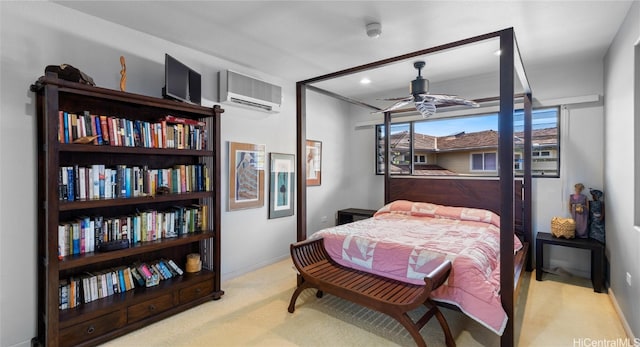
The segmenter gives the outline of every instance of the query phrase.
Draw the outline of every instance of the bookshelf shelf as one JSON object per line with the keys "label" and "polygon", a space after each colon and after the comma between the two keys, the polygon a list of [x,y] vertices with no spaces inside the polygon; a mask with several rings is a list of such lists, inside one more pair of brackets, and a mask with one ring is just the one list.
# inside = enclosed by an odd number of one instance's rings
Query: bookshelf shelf
{"label": "bookshelf shelf", "polygon": [[60,201],[59,206],[59,211],[67,211],[102,208],[143,204],[190,200],[197,199],[201,199],[213,197],[214,192],[211,191],[207,192],[197,192],[161,195],[139,197],[127,198],[101,199],[74,201]]}
{"label": "bookshelf shelf", "polygon": [[[36,112],[38,116],[38,294],[37,335],[31,345],[62,346],[97,345],[208,301],[220,299],[223,293],[220,282],[220,209],[221,203],[220,170],[220,117],[224,111],[218,105],[211,108],[64,81],[49,73],[30,86],[36,97]],[[102,145],[59,143],[62,135],[66,141],[93,134],[121,134],[120,142],[141,144],[140,138],[149,146],[150,125],[155,127],[155,143],[168,144],[169,140],[193,148],[204,146],[206,150],[112,146],[108,144],[106,135]],[[209,187],[208,191],[162,194],[124,198],[78,200],[79,196],[98,196],[92,189],[111,187],[118,196],[157,191],[161,180],[171,189],[174,183],[193,190]],[[136,243],[125,249],[103,252],[92,251],[101,240],[111,240],[141,235],[141,239],[172,232],[183,233],[178,237]],[[203,268],[197,273],[186,273],[187,256],[198,252]],[[157,285],[147,288],[137,269],[149,280],[154,272],[161,280]],[[169,259],[186,272],[169,274]],[[59,259],[57,254],[71,254]],[[102,124],[102,118],[113,119]]]}
{"label": "bookshelf shelf", "polygon": [[197,241],[214,238],[215,234],[212,230],[179,236],[174,238],[167,238],[159,240],[136,243],[128,248],[124,249],[106,252],[93,252],[67,256],[60,260],[59,266],[59,270],[66,270],[85,266],[99,262],[104,262],[112,260],[164,249],[191,243]]}
{"label": "bookshelf shelf", "polygon": [[65,328],[70,327],[81,322],[99,317],[103,315],[107,312],[118,310],[128,306],[133,302],[141,303],[153,298],[164,295],[169,291],[174,291],[186,288],[190,286],[190,284],[213,280],[214,272],[207,270],[202,270],[197,273],[188,273],[182,276],[163,281],[157,286],[146,288],[137,288],[134,290],[121,293],[91,302],[73,309],[61,310],[59,314],[60,327]]}
{"label": "bookshelf shelf", "polygon": [[140,154],[150,155],[173,156],[212,156],[214,151],[202,150],[181,149],[163,148],[128,147],[122,146],[94,145],[80,144],[62,144],[62,143],[57,145],[59,146],[59,151],[64,152],[102,153],[129,154],[142,155]]}

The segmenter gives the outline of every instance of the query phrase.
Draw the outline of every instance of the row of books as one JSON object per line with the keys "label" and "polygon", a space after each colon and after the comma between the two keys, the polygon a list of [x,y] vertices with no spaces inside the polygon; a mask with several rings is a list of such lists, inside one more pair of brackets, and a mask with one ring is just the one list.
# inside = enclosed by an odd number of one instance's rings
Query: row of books
{"label": "row of books", "polygon": [[118,165],[112,169],[100,164],[85,167],[81,167],[77,165],[60,167],[58,176],[59,200],[66,201],[73,201],[95,199],[125,198],[154,195],[159,192],[160,187],[166,188],[165,193],[181,193],[206,191],[210,190],[210,176],[206,164],[184,165],[176,165],[172,168],[152,169],[146,167]]}
{"label": "row of books", "polygon": [[59,224],[58,229],[58,250],[60,257],[87,253],[96,251],[101,243],[117,240],[127,239],[131,245],[143,242],[153,241],[161,239],[178,237],[187,234],[207,230],[207,205],[195,205],[191,206],[177,206],[167,211],[157,211],[153,210],[138,212],[132,215],[109,218],[105,218],[101,216],[91,217],[81,217],[73,221]]}
{"label": "row of books", "polygon": [[78,277],[73,277],[60,281],[59,292],[59,309],[63,310],[77,307],[83,304],[86,304],[96,300],[131,290],[137,287],[148,287],[156,285],[162,280],[169,279],[173,277],[183,275],[183,270],[172,260],[161,259],[147,263],[136,263],[129,267],[125,266],[105,270],[94,273],[87,273]]}
{"label": "row of books", "polygon": [[168,115],[155,122],[151,122],[91,114],[90,111],[85,111],[81,114],[59,111],[58,137],[59,143],[76,143],[80,139],[92,138],[91,143],[98,145],[156,148],[190,149],[201,150],[207,149],[208,134],[205,122],[197,120]]}

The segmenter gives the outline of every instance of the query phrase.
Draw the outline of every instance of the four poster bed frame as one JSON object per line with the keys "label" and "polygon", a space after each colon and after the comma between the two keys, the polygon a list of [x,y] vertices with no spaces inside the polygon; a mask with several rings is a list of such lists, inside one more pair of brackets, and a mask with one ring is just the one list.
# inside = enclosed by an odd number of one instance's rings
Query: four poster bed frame
{"label": "four poster bed frame", "polygon": [[[524,91],[522,95],[524,106],[524,163],[531,163],[531,143],[532,93],[517,46],[513,28],[498,31],[390,58],[297,82],[296,86],[297,118],[297,241],[304,241],[307,237],[307,231],[306,162],[306,90],[311,90],[347,100],[346,98],[318,88],[311,84],[373,69],[417,57],[497,38],[501,49],[499,76],[499,144],[498,156],[499,178],[443,178],[391,176],[388,163],[390,130],[385,132],[385,203],[400,199],[429,202],[444,205],[488,209],[500,215],[500,273],[501,303],[509,319],[501,339],[501,347],[514,346],[514,304],[522,268],[531,271],[531,253],[526,250],[532,244],[531,221],[531,166],[526,164],[523,179],[515,179],[513,170],[514,136],[513,116],[514,112],[516,72]],[[520,236],[525,248],[514,257],[513,232]],[[385,129],[390,129],[392,113],[386,112],[384,116]]]}

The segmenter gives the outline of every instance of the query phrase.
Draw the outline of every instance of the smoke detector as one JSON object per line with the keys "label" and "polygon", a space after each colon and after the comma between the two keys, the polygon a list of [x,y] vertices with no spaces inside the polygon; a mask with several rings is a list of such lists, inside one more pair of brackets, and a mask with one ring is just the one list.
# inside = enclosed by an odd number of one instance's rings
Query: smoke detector
{"label": "smoke detector", "polygon": [[373,22],[366,25],[366,32],[369,38],[378,38],[381,34],[382,30],[381,29],[381,24],[378,22]]}

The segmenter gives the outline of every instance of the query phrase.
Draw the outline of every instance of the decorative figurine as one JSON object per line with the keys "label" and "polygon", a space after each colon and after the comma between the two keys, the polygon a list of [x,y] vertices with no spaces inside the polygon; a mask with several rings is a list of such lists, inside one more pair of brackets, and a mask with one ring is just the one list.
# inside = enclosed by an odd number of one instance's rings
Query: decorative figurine
{"label": "decorative figurine", "polygon": [[603,192],[599,190],[590,189],[593,201],[589,202],[589,208],[590,226],[589,237],[594,239],[604,244],[605,242],[605,223],[604,225],[605,208],[603,196]]}
{"label": "decorative figurine", "polygon": [[575,193],[570,195],[569,204],[569,209],[570,213],[576,224],[576,238],[588,238],[588,213],[589,208],[587,196],[583,195],[582,192],[584,190],[584,186],[581,182],[574,185]]}
{"label": "decorative figurine", "polygon": [[126,71],[126,65],[124,56],[120,56],[120,60],[121,66],[122,68],[120,72],[121,76],[120,85],[120,90],[124,92],[125,90],[126,92],[126,78],[127,80]]}

